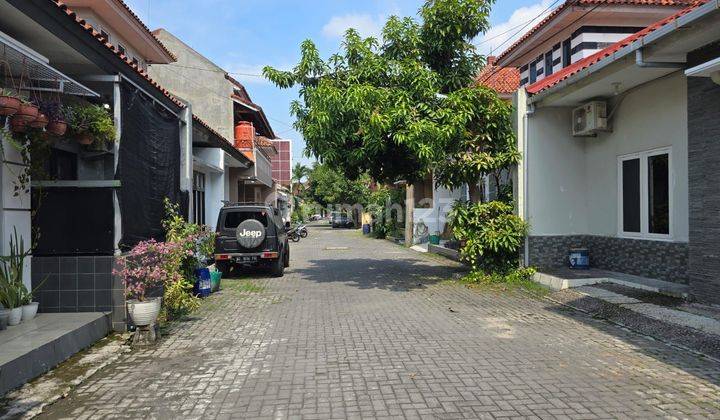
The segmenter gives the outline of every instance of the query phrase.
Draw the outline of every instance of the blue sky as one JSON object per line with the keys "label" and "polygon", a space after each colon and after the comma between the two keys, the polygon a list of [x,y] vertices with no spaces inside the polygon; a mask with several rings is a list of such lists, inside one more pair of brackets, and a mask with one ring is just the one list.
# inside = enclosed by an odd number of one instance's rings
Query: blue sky
{"label": "blue sky", "polygon": [[[349,27],[356,27],[364,35],[376,35],[389,15],[415,16],[424,0],[195,0],[191,1],[169,0],[125,0],[151,29],[165,28],[222,67],[245,85],[253,100],[262,106],[269,118],[276,135],[293,140],[293,158],[308,163],[302,156],[304,143],[299,133],[292,129],[293,119],[289,112],[290,101],[297,98],[296,91],[278,89],[259,76],[264,65],[290,69],[299,59],[299,44],[306,39],[314,40],[325,58],[337,51],[342,33]],[[556,5],[561,0],[498,0],[491,15],[492,30],[476,41],[484,54],[493,47],[500,51],[532,25],[531,19],[539,17],[548,7]]]}

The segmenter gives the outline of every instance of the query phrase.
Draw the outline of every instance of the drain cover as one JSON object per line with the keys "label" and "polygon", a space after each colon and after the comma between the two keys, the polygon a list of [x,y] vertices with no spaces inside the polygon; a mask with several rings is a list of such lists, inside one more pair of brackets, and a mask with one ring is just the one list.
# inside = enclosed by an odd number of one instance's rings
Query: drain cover
{"label": "drain cover", "polygon": [[325,250],[348,250],[349,248],[350,247],[336,246],[328,246],[330,247],[326,247]]}

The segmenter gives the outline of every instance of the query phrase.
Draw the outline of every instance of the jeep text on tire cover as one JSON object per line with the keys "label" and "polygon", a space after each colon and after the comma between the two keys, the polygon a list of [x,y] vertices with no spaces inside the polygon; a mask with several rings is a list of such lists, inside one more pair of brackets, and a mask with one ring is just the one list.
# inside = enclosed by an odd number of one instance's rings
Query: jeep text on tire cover
{"label": "jeep text on tire cover", "polygon": [[238,225],[236,232],[236,238],[241,247],[248,249],[256,248],[263,243],[266,235],[266,229],[260,221],[253,219],[247,219]]}

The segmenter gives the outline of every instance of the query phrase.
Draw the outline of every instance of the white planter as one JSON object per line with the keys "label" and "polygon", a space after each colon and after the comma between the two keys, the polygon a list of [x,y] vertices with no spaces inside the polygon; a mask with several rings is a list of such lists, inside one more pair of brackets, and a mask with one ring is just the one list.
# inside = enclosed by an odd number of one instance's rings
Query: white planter
{"label": "white planter", "polygon": [[22,307],[18,307],[10,310],[10,315],[8,321],[8,325],[10,326],[14,326],[19,325],[22,319]]}
{"label": "white planter", "polygon": [[22,321],[28,321],[34,319],[37,313],[39,303],[37,302],[31,302],[30,304],[22,306]]}
{"label": "white planter", "polygon": [[128,314],[130,315],[132,321],[136,326],[141,327],[154,324],[159,314],[161,306],[161,298],[151,298],[141,302],[137,300],[131,300],[127,301]]}

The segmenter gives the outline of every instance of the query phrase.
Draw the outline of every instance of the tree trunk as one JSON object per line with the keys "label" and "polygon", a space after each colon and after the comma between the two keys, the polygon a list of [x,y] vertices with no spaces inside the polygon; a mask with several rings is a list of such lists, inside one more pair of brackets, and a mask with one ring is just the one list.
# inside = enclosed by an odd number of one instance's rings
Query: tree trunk
{"label": "tree trunk", "polygon": [[414,218],[414,187],[412,183],[407,183],[406,188],[405,230],[405,246],[409,247],[413,246],[413,234],[414,226],[413,222]]}
{"label": "tree trunk", "polygon": [[474,184],[469,184],[469,191],[470,201],[474,203],[480,203],[484,201],[483,198],[484,195],[482,189],[478,186],[478,182]]}

